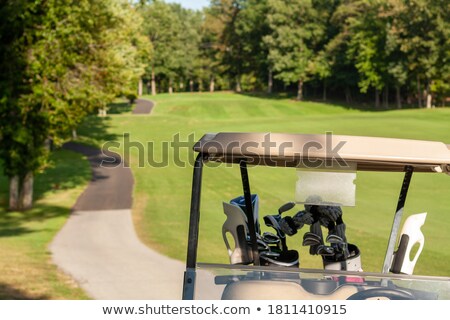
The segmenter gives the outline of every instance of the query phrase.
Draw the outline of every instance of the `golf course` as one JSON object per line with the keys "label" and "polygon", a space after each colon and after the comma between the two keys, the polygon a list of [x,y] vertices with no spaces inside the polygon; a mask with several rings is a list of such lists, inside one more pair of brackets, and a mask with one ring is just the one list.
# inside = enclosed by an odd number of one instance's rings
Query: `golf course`
{"label": "golf course", "polygon": [[[119,101],[111,106],[107,117],[89,116],[78,130],[79,142],[100,147],[108,147],[111,151],[120,153],[131,167],[135,181],[133,196],[133,221],[139,238],[150,247],[168,256],[182,261],[186,259],[187,238],[192,175],[192,144],[205,133],[225,131],[250,132],[325,133],[433,140],[450,142],[450,112],[449,108],[370,111],[333,103],[299,102],[283,96],[261,96],[226,93],[214,93],[190,94],[186,93],[143,97],[155,102],[152,114],[135,116],[127,102]],[[58,271],[51,261],[47,246],[64,224],[72,207],[90,179],[89,164],[81,154],[59,149],[53,152],[47,167],[36,176],[36,206],[29,212],[7,212],[7,182],[5,176],[0,176],[0,242],[1,254],[0,296],[7,298],[82,299],[87,297],[69,277]],[[380,272],[403,174],[361,172],[357,176],[356,207],[343,208],[349,242],[357,244],[362,252],[362,263],[365,271]],[[413,176],[404,216],[428,211],[427,220],[422,230],[425,235],[425,247],[415,269],[415,274],[450,276],[449,236],[450,218],[449,177],[442,174],[417,174]],[[221,203],[242,194],[239,169],[222,165],[205,167],[201,206],[202,214],[200,227],[199,262],[229,263],[227,253],[222,237],[222,225],[225,220]],[[295,169],[250,168],[249,172],[252,191],[260,196],[260,221],[266,214],[275,214],[278,207],[294,198],[296,175]],[[308,248],[300,246],[305,228],[288,240],[288,246],[300,251],[300,267],[321,268],[320,256],[309,256]],[[178,140],[182,148],[170,148],[167,143]],[[299,205],[287,214],[291,215],[304,208]],[[118,142],[112,149],[110,141]],[[124,143],[124,138],[129,140],[128,147]]]}
{"label": "golf course", "polygon": [[[133,217],[138,235],[144,243],[166,255],[184,261],[186,253],[192,174],[192,143],[206,133],[223,131],[248,132],[324,133],[432,140],[450,142],[450,110],[445,108],[392,110],[371,110],[330,103],[312,102],[299,102],[284,96],[262,96],[227,93],[208,93],[194,94],[185,93],[143,97],[156,103],[151,115],[140,116],[132,115],[130,109],[119,104],[115,105],[113,113],[108,118],[89,117],[78,131],[82,142],[107,147],[112,151],[122,154],[132,169],[135,179]],[[349,242],[357,244],[362,252],[363,271],[380,272],[403,175],[396,173],[382,173],[362,172],[357,175],[357,195],[356,208],[343,208]],[[422,229],[425,236],[425,247],[415,269],[415,274],[448,276],[450,272],[449,238],[447,231],[450,227],[450,198],[447,193],[450,187],[450,178],[444,175],[414,174],[405,210],[404,218],[411,214],[428,212],[427,221]],[[206,262],[229,263],[221,232],[225,218],[221,203],[242,194],[239,168],[216,166],[204,169],[204,178],[201,207],[202,215],[200,228],[199,261]],[[293,200],[296,180],[295,169],[249,168],[252,191],[260,196],[260,218],[268,214],[275,214],[278,207],[284,203]],[[298,235],[288,239],[288,245],[300,251],[300,267],[321,268],[320,257],[308,255],[307,248],[301,247],[302,235],[307,230],[301,229]],[[177,139],[184,143],[178,152],[167,144]],[[112,148],[108,141],[118,141]],[[302,205],[297,205],[296,210],[304,209]]]}

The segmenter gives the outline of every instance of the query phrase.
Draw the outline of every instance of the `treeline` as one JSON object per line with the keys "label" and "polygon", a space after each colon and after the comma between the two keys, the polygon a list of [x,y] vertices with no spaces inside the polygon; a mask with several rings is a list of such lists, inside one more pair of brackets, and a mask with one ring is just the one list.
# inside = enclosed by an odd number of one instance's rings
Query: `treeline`
{"label": "treeline", "polygon": [[430,107],[445,104],[449,91],[450,63],[449,27],[450,3],[446,0],[213,0],[202,12],[184,9],[180,5],[166,3],[161,0],[1,0],[0,5],[0,158],[4,173],[9,179],[10,209],[26,209],[32,206],[33,175],[44,168],[48,159],[50,140],[58,144],[73,133],[86,115],[104,110],[117,96],[126,96],[131,100],[136,96],[136,87],[153,92],[236,90],[237,91],[296,92],[297,99],[332,97],[350,102],[373,101],[377,108],[395,101],[399,108],[404,104]]}
{"label": "treeline", "polygon": [[86,115],[103,109],[118,96],[134,93],[138,82],[151,55],[151,42],[142,32],[142,19],[132,4],[126,0],[1,0],[0,5],[0,160],[4,173],[9,179],[9,207],[14,210],[27,209],[33,205],[33,175],[46,166],[51,142],[60,143],[73,132]]}
{"label": "treeline", "polygon": [[431,107],[435,105],[444,105],[450,90],[450,67],[449,63],[450,49],[450,2],[443,0],[211,0],[210,5],[201,12],[184,9],[177,4],[154,1],[140,1],[138,9],[144,20],[144,32],[150,39],[154,48],[153,57],[148,63],[143,80],[149,92],[198,91],[230,90],[241,91],[295,91],[298,100],[308,97],[326,99],[330,96],[350,102],[373,101],[376,108],[393,104],[400,108],[404,104]]}

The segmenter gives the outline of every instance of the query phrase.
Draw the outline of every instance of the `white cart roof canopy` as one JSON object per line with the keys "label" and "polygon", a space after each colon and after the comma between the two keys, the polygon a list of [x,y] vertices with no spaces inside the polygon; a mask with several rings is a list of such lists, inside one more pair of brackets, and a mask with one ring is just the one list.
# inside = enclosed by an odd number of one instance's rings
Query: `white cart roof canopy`
{"label": "white cart roof canopy", "polygon": [[271,133],[251,133],[224,132],[205,134],[194,146],[194,151],[204,154],[209,161],[216,161],[228,163],[238,163],[244,159],[250,164],[255,165],[278,166],[312,168],[333,167],[337,164],[342,167],[348,165],[353,168],[356,164],[357,170],[380,171],[404,171],[405,166],[410,165],[420,172],[450,172],[450,146],[441,142],[373,137],[349,136],[326,134],[293,134]]}

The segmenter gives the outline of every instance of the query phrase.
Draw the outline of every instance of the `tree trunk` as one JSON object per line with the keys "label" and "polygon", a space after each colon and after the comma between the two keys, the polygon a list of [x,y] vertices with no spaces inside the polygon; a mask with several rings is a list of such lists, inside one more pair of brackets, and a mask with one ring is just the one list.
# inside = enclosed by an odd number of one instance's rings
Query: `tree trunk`
{"label": "tree trunk", "polygon": [[350,103],[352,102],[352,98],[350,89],[348,85],[345,88],[345,93],[346,103]]}
{"label": "tree trunk", "polygon": [[202,79],[198,79],[198,91],[201,92],[203,91],[203,83]]}
{"label": "tree trunk", "polygon": [[389,88],[387,84],[385,88],[384,87],[384,91],[383,104],[385,109],[388,109],[389,105]]}
{"label": "tree trunk", "polygon": [[72,138],[73,140],[77,140],[78,136],[77,138],[77,133],[76,128],[73,128],[72,131]]}
{"label": "tree trunk", "polygon": [[327,91],[326,82],[324,79],[323,84],[323,95],[322,100],[325,101],[327,100]]}
{"label": "tree trunk", "polygon": [[422,108],[422,96],[420,80],[419,75],[417,75],[417,88],[418,92],[417,90],[418,98],[418,104],[419,108]]}
{"label": "tree trunk", "polygon": [[19,210],[19,177],[16,175],[9,179],[9,209],[12,210]]}
{"label": "tree trunk", "polygon": [[210,80],[210,87],[209,89],[211,90],[209,90],[211,93],[215,91],[215,80],[213,75],[211,75]]}
{"label": "tree trunk", "polygon": [[151,77],[151,86],[152,96],[155,96],[156,94],[156,81],[155,77],[154,68],[152,68]]}
{"label": "tree trunk", "polygon": [[142,96],[143,94],[143,82],[142,78],[139,79],[138,88],[138,96]]}
{"label": "tree trunk", "polygon": [[172,94],[173,92],[173,90],[172,79],[169,79],[169,94]]}
{"label": "tree trunk", "polygon": [[241,91],[241,87],[240,76],[237,76],[236,79],[236,86],[235,91],[238,93],[242,92]]}
{"label": "tree trunk", "polygon": [[20,191],[20,197],[21,204],[20,209],[25,210],[31,209],[33,204],[33,189],[34,177],[32,172],[28,172],[25,176],[22,183],[22,187]]}
{"label": "tree trunk", "polygon": [[406,101],[408,105],[412,105],[413,101],[413,99],[412,95],[408,92],[407,98]]}
{"label": "tree trunk", "polygon": [[269,68],[268,75],[268,91],[266,91],[270,94],[272,93],[273,89],[273,73],[271,68]]}
{"label": "tree trunk", "polygon": [[380,105],[380,97],[379,90],[377,89],[375,89],[375,108],[378,109],[379,109]]}
{"label": "tree trunk", "polygon": [[396,87],[396,95],[397,109],[401,109],[402,108],[401,95],[400,87],[398,84]]}
{"label": "tree trunk", "polygon": [[427,109],[431,109],[432,107],[432,97],[430,89],[430,82],[428,79],[426,89],[426,107]]}
{"label": "tree trunk", "polygon": [[192,79],[189,81],[190,91],[191,92],[195,91],[194,90],[194,83]]}
{"label": "tree trunk", "polygon": [[300,79],[298,83],[297,100],[298,101],[304,100],[303,99],[303,80]]}
{"label": "tree trunk", "polygon": [[47,138],[44,143],[45,149],[50,152],[53,151],[53,141],[54,143],[53,139],[49,138]]}
{"label": "tree trunk", "polygon": [[179,81],[179,88],[180,92],[184,90],[184,83],[182,79]]}

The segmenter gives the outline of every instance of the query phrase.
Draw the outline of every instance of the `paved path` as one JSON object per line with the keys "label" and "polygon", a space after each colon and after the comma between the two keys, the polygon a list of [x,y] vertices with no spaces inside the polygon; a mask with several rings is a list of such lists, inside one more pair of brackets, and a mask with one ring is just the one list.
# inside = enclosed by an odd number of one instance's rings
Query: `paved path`
{"label": "paved path", "polygon": [[[54,263],[66,273],[72,276],[93,299],[132,299],[136,300],[147,299],[180,299],[182,295],[182,285],[185,266],[182,262],[168,258],[142,244],[136,235],[131,216],[133,181],[131,170],[123,166],[120,156],[113,153],[103,154],[100,150],[73,142],[65,144],[64,148],[84,154],[89,160],[92,170],[92,180],[84,192],[78,199],[67,222],[50,245]],[[219,299],[221,295],[214,286],[213,276],[206,273],[202,276],[209,280],[209,285],[201,285],[204,298]]]}
{"label": "paved path", "polygon": [[181,299],[184,266],[181,262],[170,259],[151,250],[140,242],[136,236],[129,209],[124,210],[82,211],[74,211],[65,226],[54,240],[50,248],[53,254],[53,261],[68,274],[72,276],[93,299],[121,300],[130,299],[138,300],[145,299]]}
{"label": "paved path", "polygon": [[150,114],[154,106],[154,102],[148,100],[142,99],[137,99],[136,102],[136,106],[133,110],[132,113],[135,114]]}
{"label": "paved path", "polygon": [[90,164],[92,172],[92,179],[89,185],[78,199],[73,208],[74,211],[87,210],[103,210],[130,209],[132,206],[132,193],[134,182],[130,168],[123,167],[121,157],[117,154],[105,151],[105,153],[96,148],[72,142],[64,144],[65,149],[81,153],[86,156]]}

